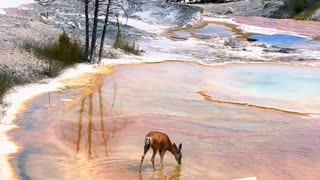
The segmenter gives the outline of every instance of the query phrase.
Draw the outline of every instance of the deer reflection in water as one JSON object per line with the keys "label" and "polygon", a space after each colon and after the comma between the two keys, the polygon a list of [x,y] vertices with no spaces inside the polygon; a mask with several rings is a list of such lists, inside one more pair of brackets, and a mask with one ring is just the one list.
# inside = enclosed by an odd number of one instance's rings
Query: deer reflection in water
{"label": "deer reflection in water", "polygon": [[165,170],[163,169],[161,169],[156,171],[152,171],[152,173],[150,177],[145,177],[148,176],[143,174],[145,173],[140,173],[139,176],[139,180],[148,179],[164,179],[175,180],[179,180],[181,176],[181,167],[180,165],[176,165],[172,170],[167,173],[163,171]]}

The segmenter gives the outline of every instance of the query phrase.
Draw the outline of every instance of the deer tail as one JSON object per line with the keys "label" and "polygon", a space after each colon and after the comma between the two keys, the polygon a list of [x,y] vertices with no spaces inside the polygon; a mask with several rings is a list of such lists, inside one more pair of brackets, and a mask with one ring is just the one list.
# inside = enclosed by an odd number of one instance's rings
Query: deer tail
{"label": "deer tail", "polygon": [[144,156],[150,148],[152,144],[152,138],[147,136],[145,139],[144,152]]}

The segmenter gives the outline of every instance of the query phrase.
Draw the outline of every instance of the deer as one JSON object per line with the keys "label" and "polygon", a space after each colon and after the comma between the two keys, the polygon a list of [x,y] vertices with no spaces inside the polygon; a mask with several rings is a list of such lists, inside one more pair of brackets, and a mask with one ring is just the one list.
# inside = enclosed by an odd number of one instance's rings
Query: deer
{"label": "deer", "polygon": [[157,152],[159,152],[160,157],[161,169],[163,166],[163,158],[165,154],[166,150],[172,153],[175,158],[175,159],[180,166],[181,164],[182,154],[181,152],[182,146],[181,142],[178,148],[174,142],[173,145],[170,139],[167,134],[161,132],[155,131],[150,131],[145,137],[144,148],[144,152],[141,159],[140,166],[140,171],[141,173],[141,169],[144,158],[151,146],[153,152],[151,160],[154,171],[156,170],[154,163],[154,160]]}

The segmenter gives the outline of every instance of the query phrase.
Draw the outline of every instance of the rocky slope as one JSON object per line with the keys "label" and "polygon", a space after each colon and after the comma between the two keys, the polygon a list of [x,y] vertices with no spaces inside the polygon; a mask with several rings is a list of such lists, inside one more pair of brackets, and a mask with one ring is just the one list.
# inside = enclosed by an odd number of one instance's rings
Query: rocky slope
{"label": "rocky slope", "polygon": [[223,3],[203,4],[193,4],[193,6],[198,6],[204,9],[205,13],[205,15],[211,16],[218,15],[225,15],[246,16],[256,16],[269,17],[284,3],[280,0],[267,1],[257,0],[244,0],[240,1],[227,3]]}
{"label": "rocky slope", "polygon": [[307,0],[307,5],[305,11],[299,13],[295,13],[292,9],[292,1],[274,0],[241,0],[241,1],[226,3],[199,4],[191,4],[194,6],[200,7],[204,9],[204,15],[209,16],[223,15],[236,16],[255,16],[277,18],[292,18],[305,19],[317,21],[320,21],[320,6],[319,1],[311,0]]}
{"label": "rocky slope", "polygon": [[320,2],[315,0],[307,0],[303,11],[302,12],[298,12],[294,11],[294,7],[293,2],[292,0],[288,0],[281,6],[280,6],[278,10],[273,13],[271,17],[276,18],[292,18],[305,20],[309,20],[320,21]]}
{"label": "rocky slope", "polygon": [[28,16],[26,11],[22,9],[15,9],[13,8],[8,10],[6,15],[0,15],[0,54],[1,52],[0,61],[0,70],[8,72],[19,79],[23,82],[33,82],[46,76],[43,72],[43,68],[46,66],[44,61],[37,58],[29,52],[25,51],[22,47],[25,42],[30,42],[42,43],[52,41],[57,35],[60,31],[48,25],[42,23],[34,16]]}

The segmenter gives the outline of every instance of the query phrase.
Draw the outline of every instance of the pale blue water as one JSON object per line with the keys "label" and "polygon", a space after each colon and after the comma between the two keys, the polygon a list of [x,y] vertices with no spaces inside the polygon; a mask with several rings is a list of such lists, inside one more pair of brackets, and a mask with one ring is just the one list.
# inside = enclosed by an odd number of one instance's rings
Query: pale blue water
{"label": "pale blue water", "polygon": [[[309,99],[309,100],[316,99],[320,99],[318,92],[320,92],[320,72],[316,69],[312,69],[306,70],[300,67],[298,68],[293,67],[289,69],[277,67],[270,66],[269,68],[265,68],[261,67],[259,72],[257,72],[251,76],[252,80],[249,87],[256,92],[264,93],[274,93],[274,96],[279,96],[288,98]],[[249,70],[243,68],[239,70],[245,73]],[[287,73],[290,71],[295,73]],[[308,91],[310,89],[313,91]]]}
{"label": "pale blue water", "polygon": [[228,37],[232,37],[233,35],[233,33],[229,30],[223,27],[215,26],[207,26],[206,28],[196,31],[195,34],[209,36],[215,36]]}
{"label": "pale blue water", "polygon": [[255,39],[259,42],[279,47],[294,48],[313,49],[320,49],[320,42],[312,41],[309,40],[304,38],[292,35],[280,34],[275,34],[273,35],[252,35],[251,38]]}
{"label": "pale blue water", "polygon": [[[224,80],[224,83],[219,84],[225,91],[223,94],[230,100],[244,102],[269,107],[274,107],[282,109],[288,109],[291,105],[293,111],[298,110],[313,112],[316,112],[319,107],[320,109],[320,94],[319,96],[320,88],[320,72],[318,68],[307,67],[287,66],[263,65],[257,65],[253,66],[231,66],[224,69],[221,73],[221,78],[218,74],[210,83],[210,86],[215,87],[217,77],[220,79],[226,76],[231,77]],[[218,93],[212,88],[212,95]],[[283,106],[283,102],[287,102],[285,106]],[[234,92],[230,93],[227,92]]]}

